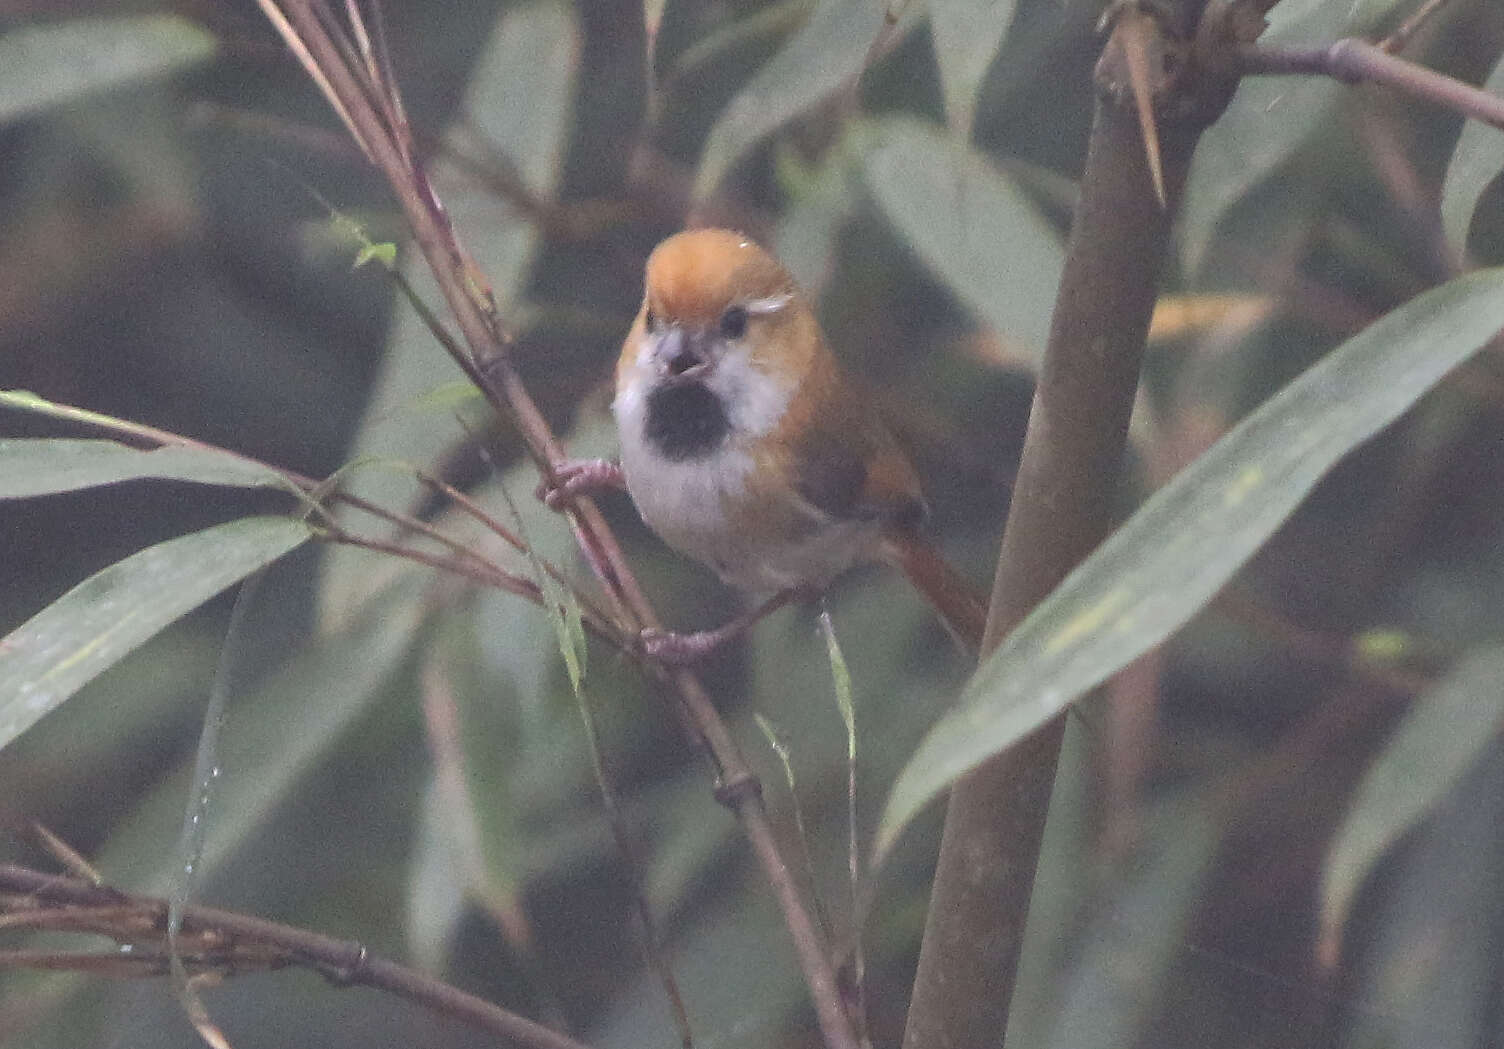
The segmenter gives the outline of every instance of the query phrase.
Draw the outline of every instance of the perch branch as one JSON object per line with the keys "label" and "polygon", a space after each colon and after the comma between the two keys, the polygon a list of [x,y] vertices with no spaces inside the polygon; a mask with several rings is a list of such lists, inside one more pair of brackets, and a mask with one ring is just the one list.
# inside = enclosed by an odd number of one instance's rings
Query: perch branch
{"label": "perch branch", "polygon": [[[1121,33],[1157,35],[1134,43],[1160,53],[1185,52],[1159,19],[1119,17],[1097,68],[1098,96],[1078,202],[996,573],[983,654],[987,653],[1107,535],[1148,326],[1168,245],[1169,230],[1200,131],[1222,110],[1233,84],[1218,74],[1177,82],[1161,62],[1155,69],[1154,93],[1166,203],[1158,200],[1135,106]],[[1006,1030],[1019,956],[1064,726],[1063,715],[956,782],[950,798],[903,1046],[907,1049],[996,1045]]]}
{"label": "perch branch", "polygon": [[1274,48],[1251,46],[1238,49],[1238,59],[1244,75],[1285,74],[1324,75],[1348,84],[1371,83],[1386,86],[1504,130],[1504,99],[1461,81],[1387,52],[1381,47],[1357,38],[1344,38],[1324,47],[1310,48]]}
{"label": "perch branch", "polygon": [[[544,478],[552,485],[554,463],[565,459],[564,450],[522,382],[511,355],[511,341],[500,320],[484,276],[462,248],[446,212],[416,160],[389,85],[379,85],[362,75],[359,62],[350,62],[338,34],[330,35],[327,8],[314,0],[285,0],[279,12],[273,0],[260,2],[307,67],[311,66],[334,107],[347,115],[354,134],[390,184],[418,244],[465,339],[469,354],[459,354],[458,364],[471,375],[498,413],[515,422]],[[698,679],[685,669],[671,673],[687,728],[702,742],[716,768],[718,798],[734,811],[783,913],[828,1049],[857,1049],[859,1044],[844,1008],[827,946],[808,912],[789,867],[780,855],[756,778]],[[572,502],[569,516],[577,539],[625,619],[642,629],[660,626],[604,517],[588,498]]]}
{"label": "perch branch", "polygon": [[[185,908],[179,948],[190,971],[232,975],[238,972],[296,967],[314,968],[337,986],[363,986],[384,991],[528,1049],[589,1049],[584,1044],[427,975],[373,955],[361,944],[231,911],[189,905]],[[167,901],[12,865],[0,865],[0,918],[6,926],[102,935],[131,950],[127,953],[62,952],[39,950],[0,951],[0,967],[82,971],[121,979],[167,975]]]}

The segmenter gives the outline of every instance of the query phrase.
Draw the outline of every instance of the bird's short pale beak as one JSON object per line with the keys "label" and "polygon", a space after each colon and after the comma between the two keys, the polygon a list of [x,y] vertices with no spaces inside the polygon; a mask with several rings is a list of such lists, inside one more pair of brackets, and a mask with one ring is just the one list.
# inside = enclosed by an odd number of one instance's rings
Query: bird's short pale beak
{"label": "bird's short pale beak", "polygon": [[682,327],[674,326],[665,331],[661,336],[655,355],[659,366],[670,381],[680,380],[686,381],[704,372],[708,366],[708,357],[704,350],[702,337],[687,333]]}

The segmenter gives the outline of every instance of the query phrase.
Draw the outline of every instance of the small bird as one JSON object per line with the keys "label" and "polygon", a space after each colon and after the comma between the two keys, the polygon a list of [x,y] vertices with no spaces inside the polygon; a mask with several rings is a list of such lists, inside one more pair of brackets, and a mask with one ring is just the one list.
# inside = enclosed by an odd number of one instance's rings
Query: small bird
{"label": "small bird", "polygon": [[729,585],[765,598],[761,604],[718,629],[686,634],[645,632],[643,642],[651,655],[672,662],[693,662],[791,599],[821,594],[841,573],[861,562],[886,561],[903,571],[956,635],[974,649],[980,644],[986,613],[984,603],[919,534],[927,509],[915,470],[866,399],[842,374],[807,300],[783,266],[750,239],[730,230],[704,229],[679,233],[662,242],[647,260],[644,299],[618,360],[613,408],[620,436],[620,461],[582,460],[556,464],[556,487],[543,494],[552,507],[588,489],[625,485],[643,519],[670,547],[708,565]]}

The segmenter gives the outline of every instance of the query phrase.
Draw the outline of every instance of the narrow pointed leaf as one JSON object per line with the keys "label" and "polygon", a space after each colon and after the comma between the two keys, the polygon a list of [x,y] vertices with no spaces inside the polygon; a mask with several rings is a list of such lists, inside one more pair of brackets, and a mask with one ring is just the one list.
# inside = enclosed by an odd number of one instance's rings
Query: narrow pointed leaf
{"label": "narrow pointed leaf", "polygon": [[1488,343],[1504,326],[1504,268],[1464,276],[1409,302],[1336,349],[1269,400],[1161,490],[1054,590],[978,669],[956,709],[930,731],[893,786],[879,832],[878,853],[886,851],[918,810],[957,779],[1062,712],[1071,702],[1165,638],[1197,612],[1260,547],[1337,461],[1397,418],[1449,370]]}
{"label": "narrow pointed leaf", "polygon": [[1360,886],[1389,849],[1435,808],[1485,750],[1494,745],[1504,724],[1504,646],[1494,645],[1476,651],[1463,658],[1445,677],[1419,698],[1359,786],[1325,863],[1322,888],[1322,955],[1336,960],[1337,940]]}
{"label": "narrow pointed leaf", "polygon": [[[304,779],[388,693],[383,691],[410,658],[428,608],[419,597],[428,573],[416,567],[376,594],[342,631],[316,636],[246,695],[236,697],[218,746],[223,773],[216,785],[207,838],[195,865],[200,878],[211,878],[261,829]],[[179,830],[185,792],[191,789],[192,763],[189,759],[151,791],[113,828],[108,841],[93,859],[109,880],[157,895],[169,893],[177,876],[175,853],[168,845]],[[411,687],[404,687],[399,703],[411,703]]]}
{"label": "narrow pointed leaf", "polygon": [[744,16],[709,32],[684,49],[674,60],[672,67],[660,81],[660,89],[664,89],[674,81],[682,81],[724,62],[744,49],[765,46],[790,33],[807,19],[811,5],[810,0],[775,0]]}
{"label": "narrow pointed leaf", "polygon": [[931,31],[948,121],[962,142],[969,140],[974,122],[978,93],[986,73],[997,53],[1014,15],[1017,0],[930,0]]}
{"label": "narrow pointed leaf", "polygon": [[[1131,861],[1111,873],[1099,896],[1086,901],[1086,925],[1067,946],[1069,960],[1055,976],[1060,1005],[1049,1035],[1032,1044],[1050,1049],[1099,1049],[1152,1042],[1144,1037],[1146,1024],[1163,1000],[1177,961],[1183,961],[1186,935],[1203,898],[1202,890],[1220,844],[1222,826],[1205,800],[1188,796],[1166,798],[1144,814],[1145,829]],[[1010,1038],[1006,1045],[1018,1047],[1031,1044]]]}
{"label": "narrow pointed leaf", "polygon": [[1023,193],[982,155],[961,145],[939,127],[908,119],[895,119],[874,125],[874,144],[865,157],[864,174],[868,187],[887,218],[936,276],[996,334],[1031,350],[1031,358],[1043,347],[1048,331],[1051,307],[1065,256],[1060,237]]}
{"label": "narrow pointed leaf", "polygon": [[0,124],[93,93],[168,74],[209,58],[215,47],[213,36],[183,19],[165,14],[112,18],[76,18],[44,25],[20,26],[0,34]]}
{"label": "narrow pointed leaf", "polygon": [[887,4],[871,0],[818,0],[807,21],[778,53],[763,66],[726,108],[711,131],[702,154],[694,192],[701,199],[714,190],[728,170],[758,142],[792,118],[828,98],[859,75],[871,47],[883,27]]}
{"label": "narrow pointed leaf", "polygon": [[71,405],[50,401],[28,390],[16,389],[0,390],[0,408],[32,414],[97,428],[116,435],[137,437],[155,443],[161,443],[163,432],[142,424]]}
{"label": "narrow pointed leaf", "polygon": [[234,521],[151,546],[89,577],[0,641],[0,747],[4,747],[38,719],[74,694],[78,689],[169,624],[246,575],[288,553],[311,537],[311,529],[301,521],[283,517],[256,517]]}
{"label": "narrow pointed leaf", "polygon": [[287,486],[273,470],[214,449],[177,446],[145,450],[104,439],[0,438],[0,499],[19,499],[143,479],[173,480],[232,487]]}
{"label": "narrow pointed leaf", "polygon": [[[1504,132],[1477,121],[1468,121],[1463,128],[1447,170],[1442,191],[1441,209],[1444,228],[1449,243],[1460,252],[1465,248],[1468,231],[1480,198],[1491,182],[1504,172]],[[1483,86],[1484,91],[1504,97],[1504,60],[1495,67]]]}

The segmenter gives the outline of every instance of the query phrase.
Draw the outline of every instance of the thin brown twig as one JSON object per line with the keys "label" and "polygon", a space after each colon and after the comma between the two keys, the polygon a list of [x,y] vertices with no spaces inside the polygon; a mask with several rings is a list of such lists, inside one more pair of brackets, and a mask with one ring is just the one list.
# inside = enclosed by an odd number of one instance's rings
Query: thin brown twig
{"label": "thin brown twig", "polygon": [[459,173],[474,181],[548,236],[568,241],[582,241],[639,217],[645,209],[639,200],[602,197],[573,201],[556,201],[533,190],[521,176],[514,161],[495,143],[467,122],[462,126],[472,146],[479,150],[479,157],[451,140],[454,136],[441,140],[427,139],[420,134],[419,142],[425,151],[441,153]]}
{"label": "thin brown twig", "polygon": [[1379,42],[1378,46],[1387,53],[1395,54],[1404,48],[1411,39],[1449,0],[1427,0],[1402,22],[1390,35]]}
{"label": "thin brown twig", "polygon": [[1383,85],[1504,130],[1504,99],[1454,78],[1388,53],[1379,47],[1357,38],[1343,38],[1327,46],[1312,48],[1276,48],[1252,46],[1240,48],[1236,54],[1244,75],[1325,75],[1349,84],[1370,83]]}
{"label": "thin brown twig", "polygon": [[[466,557],[447,557],[433,554],[394,542],[355,535],[337,528],[324,528],[321,533],[324,540],[398,557],[464,577],[480,584],[500,589],[542,606],[546,599],[540,587],[530,579],[508,572],[473,554]],[[595,608],[582,606],[582,623],[591,634],[610,643],[626,654],[636,654],[641,650],[626,638]]]}
{"label": "thin brown twig", "polygon": [[[585,735],[585,742],[603,811],[622,862],[633,900],[633,915],[647,966],[657,977],[668,1001],[683,1049],[692,1049],[694,1041],[687,1009],[671,966],[660,945],[656,922],[643,886],[642,872],[645,864],[627,825],[600,743],[598,727],[581,656],[571,672],[571,684]],[[559,642],[562,656],[568,659],[566,647],[574,644],[565,637],[570,632],[565,619],[565,608],[550,608],[550,616],[560,633]],[[523,525],[516,506],[503,486],[502,493],[520,531]],[[537,572],[547,571],[529,546],[527,552]],[[481,454],[488,466],[496,470],[488,451],[481,445]],[[553,596],[539,577],[540,588],[548,600]]]}
{"label": "thin brown twig", "polygon": [[[165,976],[169,971],[169,959],[165,952],[145,951],[128,955],[79,951],[56,951],[41,949],[0,950],[0,969],[25,969],[80,973],[116,979],[134,979]],[[219,956],[211,960],[204,956],[185,957],[185,963],[192,973],[213,972],[220,973],[262,971],[283,967],[252,957],[250,953],[244,951]]]}
{"label": "thin brown twig", "polygon": [[70,873],[77,877],[97,885],[103,884],[103,879],[99,872],[75,849],[38,820],[30,820],[30,828],[43,847],[48,852]]}
{"label": "thin brown twig", "polygon": [[1377,662],[1365,656],[1360,647],[1352,638],[1313,629],[1294,622],[1274,607],[1258,600],[1241,588],[1229,588],[1218,595],[1211,607],[1232,621],[1273,641],[1298,657],[1343,672],[1359,682],[1400,695],[1418,695],[1433,683],[1432,676],[1399,666]]}
{"label": "thin brown twig", "polygon": [[[421,483],[448,499],[487,529],[521,553],[530,553],[530,548],[520,536],[504,525],[468,495],[447,482],[420,469],[417,475]],[[611,617],[585,594],[577,588],[561,569],[545,558],[537,557],[539,563],[549,576],[566,588],[586,612],[596,617],[602,625],[613,623]]]}
{"label": "thin brown twig", "polygon": [[[337,986],[363,986],[385,991],[529,1049],[588,1049],[584,1044],[427,975],[372,955],[363,945],[236,912],[190,905],[183,910],[184,961],[195,971],[231,975],[251,969],[302,967],[316,969]],[[36,926],[99,934],[131,949],[129,953],[64,952],[43,950],[0,951],[0,967],[79,971],[124,978],[165,975],[169,966],[166,950],[167,902],[13,865],[0,865],[0,891],[42,903],[46,910],[33,906],[32,916],[56,918],[57,924]]]}
{"label": "thin brown twig", "polygon": [[[465,339],[470,357],[457,363],[470,374],[482,374],[479,385],[497,410],[514,421],[546,482],[553,483],[553,464],[565,459],[563,449],[523,383],[510,354],[511,340],[501,321],[485,278],[461,247],[444,208],[424,174],[396,141],[367,95],[369,88],[327,33],[315,0],[285,0],[280,26],[313,61],[337,106],[344,108],[394,192]],[[714,764],[718,783],[717,798],[734,811],[783,912],[825,1041],[831,1049],[857,1049],[858,1042],[844,1008],[827,946],[808,912],[792,874],[779,852],[756,778],[697,678],[688,670],[676,670],[671,676],[682,702],[681,715]],[[660,625],[609,527],[592,501],[580,498],[570,506],[570,523],[591,564],[600,566],[602,583],[643,628]]]}
{"label": "thin brown twig", "polygon": [[1386,188],[1401,220],[1409,227],[1410,237],[1423,246],[1430,269],[1426,276],[1428,282],[1442,283],[1461,272],[1463,263],[1459,247],[1450,244],[1445,234],[1434,193],[1422,177],[1410,153],[1399,141],[1400,128],[1392,110],[1382,106],[1379,99],[1369,99],[1356,116],[1356,130],[1363,142],[1376,174]]}

